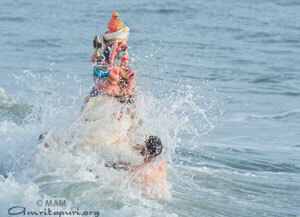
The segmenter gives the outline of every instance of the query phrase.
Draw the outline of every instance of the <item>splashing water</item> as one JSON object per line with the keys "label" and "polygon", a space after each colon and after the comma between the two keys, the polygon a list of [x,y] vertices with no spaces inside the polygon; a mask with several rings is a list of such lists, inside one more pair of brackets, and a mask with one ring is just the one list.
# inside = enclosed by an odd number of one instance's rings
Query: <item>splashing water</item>
{"label": "splashing water", "polygon": [[[299,36],[299,3],[293,0],[231,1],[152,1],[108,2],[66,1],[18,1],[2,0],[0,10],[1,41],[0,68],[0,172],[0,216],[7,216],[7,208],[18,204],[37,210],[37,200],[65,198],[68,202],[67,210],[80,208],[90,210],[99,209],[102,216],[296,216],[300,214],[299,116],[299,97],[300,93]],[[108,21],[114,9],[118,10],[121,18],[131,30],[128,42],[132,69],[137,72],[137,112],[142,120],[141,134],[157,135],[161,138],[165,148],[163,153],[168,159],[168,181],[172,185],[170,201],[150,199],[141,195],[136,186],[130,186],[126,175],[104,167],[103,156],[91,151],[78,149],[81,137],[74,137],[72,132],[83,133],[85,128],[80,124],[82,101],[90,90],[92,81],[91,76],[90,56],[92,52],[91,41],[95,35],[106,31]],[[39,134],[46,133],[54,148],[50,151],[38,143]]]}
{"label": "splashing water", "polygon": [[[105,167],[103,159],[113,152],[103,146],[97,152],[89,147],[85,149],[79,148],[81,143],[88,144],[113,137],[113,130],[119,133],[116,128],[127,130],[119,125],[111,125],[112,119],[105,120],[109,115],[104,112],[108,110],[111,111],[111,106],[105,110],[102,104],[95,114],[104,113],[100,122],[93,122],[93,126],[83,123],[85,117],[80,111],[84,97],[89,90],[85,80],[81,80],[69,73],[62,77],[57,75],[52,70],[44,76],[25,69],[22,75],[11,75],[16,79],[20,89],[29,90],[30,98],[26,97],[27,93],[19,93],[16,100],[10,99],[1,88],[1,103],[6,105],[20,101],[30,109],[24,116],[20,117],[21,121],[8,120],[1,121],[1,165],[1,174],[5,177],[1,181],[0,192],[6,192],[7,198],[7,203],[1,204],[1,207],[8,207],[13,205],[22,204],[29,209],[37,209],[36,201],[57,198],[67,200],[69,205],[68,209],[79,209],[100,210],[103,216],[132,216],[141,214],[161,216],[162,212],[168,215],[175,214],[169,209],[165,209],[168,204],[142,196],[142,192],[130,181],[128,174],[124,171],[117,171]],[[214,107],[214,100],[207,101],[204,95],[199,95],[201,86],[196,87],[184,80],[171,84],[161,80],[155,80],[152,85],[170,85],[169,89],[157,94],[138,82],[137,87],[136,114],[142,123],[138,130],[144,139],[148,135],[156,135],[161,138],[164,145],[164,154],[172,163],[172,155],[175,154],[176,147],[182,143],[182,138],[185,139],[186,145],[192,147],[195,139],[207,134],[213,129],[214,125],[208,116],[211,116],[211,111],[215,112]],[[43,148],[43,144],[38,144],[38,135],[47,132],[47,141],[50,145],[50,149]],[[172,200],[170,194],[171,181],[166,188],[165,199]],[[126,159],[141,162],[140,158],[135,159],[129,154]],[[203,118],[191,121],[193,116],[201,117]],[[106,132],[106,136],[99,137],[101,131]],[[55,90],[64,87],[63,93]],[[114,106],[114,110],[120,110],[120,106]],[[112,105],[110,100],[106,105]],[[11,110],[13,116],[16,112]],[[127,150],[121,150],[126,154]],[[6,191],[12,189],[11,193]]]}

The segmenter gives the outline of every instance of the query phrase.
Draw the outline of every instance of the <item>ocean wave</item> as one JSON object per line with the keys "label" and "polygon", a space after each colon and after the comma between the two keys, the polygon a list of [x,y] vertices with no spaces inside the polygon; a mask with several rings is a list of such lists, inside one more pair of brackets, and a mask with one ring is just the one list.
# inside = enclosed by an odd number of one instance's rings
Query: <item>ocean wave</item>
{"label": "ocean wave", "polygon": [[159,9],[158,12],[164,14],[174,13],[178,13],[181,11],[177,9]]}
{"label": "ocean wave", "polygon": [[270,1],[280,6],[290,7],[299,6],[300,6],[300,2],[296,0],[289,0],[291,1],[283,0],[278,0],[274,1]]}
{"label": "ocean wave", "polygon": [[3,88],[0,87],[0,119],[1,121],[5,120],[9,120],[14,122],[17,123],[22,123],[28,115],[32,113],[32,111],[33,107],[27,104],[17,102],[16,100],[6,95],[6,94]]}
{"label": "ocean wave", "polygon": [[184,165],[193,167],[197,168],[201,168],[205,167],[211,170],[220,171],[218,170],[227,171],[237,171],[254,172],[293,173],[300,173],[300,167],[292,163],[282,162],[274,162],[263,159],[264,155],[261,151],[252,149],[243,149],[220,147],[207,147],[202,149],[202,151],[198,150],[190,150],[185,148],[181,148],[178,150],[176,152],[179,157],[174,159],[174,163],[180,165]]}
{"label": "ocean wave", "polygon": [[15,22],[19,23],[22,22],[26,22],[27,20],[26,18],[22,17],[0,17],[0,23],[1,21],[4,22]]}
{"label": "ocean wave", "polygon": [[30,40],[24,43],[24,46],[29,47],[39,47],[37,48],[44,47],[54,47],[58,48],[61,47],[61,43],[60,45],[61,39],[57,38],[54,39],[36,39]]}
{"label": "ocean wave", "polygon": [[233,168],[245,170],[250,171],[269,172],[277,173],[281,172],[286,173],[299,173],[300,171],[300,167],[294,164],[288,163],[272,163],[268,161],[263,160],[257,161],[258,160],[253,161],[249,160],[227,161],[219,160],[221,161],[219,162],[223,162],[227,165]]}
{"label": "ocean wave", "polygon": [[280,82],[279,80],[275,80],[274,77],[261,77],[263,78],[258,78],[253,80],[251,83],[280,83]]}
{"label": "ocean wave", "polygon": [[[254,89],[251,89],[249,88],[245,90],[245,89],[240,88],[242,93],[243,92],[244,92],[252,94],[263,95],[278,95],[285,96],[296,97],[300,96],[300,92],[296,91],[298,90],[292,91],[288,91],[280,90],[277,88],[272,87],[272,88],[263,87],[259,89],[258,88]],[[228,90],[225,91],[231,93],[234,91]]]}
{"label": "ocean wave", "polygon": [[270,115],[252,115],[248,116],[249,118],[262,119],[269,119],[280,120],[292,117],[296,117],[300,116],[300,109],[298,110],[294,110],[288,111],[281,113]]}
{"label": "ocean wave", "polygon": [[4,169],[3,166],[0,165],[0,178],[2,175],[5,179],[6,178],[8,177],[7,173]]}

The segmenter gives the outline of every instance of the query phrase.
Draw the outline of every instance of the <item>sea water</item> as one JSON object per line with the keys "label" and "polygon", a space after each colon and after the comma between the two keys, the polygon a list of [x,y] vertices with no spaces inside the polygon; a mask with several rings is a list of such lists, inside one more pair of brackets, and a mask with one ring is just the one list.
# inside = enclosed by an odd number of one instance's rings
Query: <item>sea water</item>
{"label": "sea water", "polygon": [[[67,0],[62,1],[2,0],[0,4],[0,167],[0,217],[8,216],[8,209],[17,206],[26,207],[26,211],[38,211],[50,208],[54,211],[73,211],[75,216],[96,216],[98,211],[99,216],[300,216],[300,65],[300,2],[295,0],[197,1],[186,0],[178,1],[115,1],[111,2]],[[104,167],[99,161],[99,156],[93,152],[73,152],[74,142],[55,143],[58,152],[45,150],[37,140],[41,133],[49,132],[63,141],[69,141],[70,131],[79,117],[83,99],[88,95],[93,83],[90,59],[93,52],[92,40],[95,35],[107,31],[107,24],[114,10],[118,11],[122,20],[131,30],[129,40],[130,65],[137,74],[136,82],[138,103],[145,132],[160,136],[165,148],[163,153],[168,159],[168,181],[171,185],[171,198],[160,200],[143,197],[136,187],[125,182],[126,175]],[[42,212],[37,216],[46,216]]]}

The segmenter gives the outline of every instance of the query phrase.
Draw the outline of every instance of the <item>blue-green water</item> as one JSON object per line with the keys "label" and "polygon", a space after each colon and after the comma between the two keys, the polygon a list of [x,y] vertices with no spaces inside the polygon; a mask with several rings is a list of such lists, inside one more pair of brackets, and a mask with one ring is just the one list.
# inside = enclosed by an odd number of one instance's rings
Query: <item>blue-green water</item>
{"label": "blue-green water", "polygon": [[[65,198],[76,207],[88,210],[99,210],[102,216],[300,216],[300,210],[300,51],[300,2],[294,0],[232,1],[148,1],[112,2],[88,1],[19,1],[1,0],[0,7],[0,172],[3,176],[0,180],[0,198],[1,216],[7,216],[8,207],[22,205],[36,210],[36,200],[46,198]],[[140,97],[145,99],[146,116],[154,116],[148,128],[161,137],[167,148],[165,152],[170,158],[168,165],[168,179],[172,186],[172,201],[153,200],[142,197],[123,186],[108,185],[106,181],[94,180],[82,171],[75,170],[90,162],[68,152],[63,159],[44,159],[37,150],[37,138],[40,133],[51,130],[55,132],[68,128],[77,117],[84,97],[88,94],[92,84],[90,59],[93,52],[92,41],[94,35],[103,33],[114,9],[118,11],[121,18],[131,30],[128,42],[130,46],[131,66],[137,73],[137,85]]]}

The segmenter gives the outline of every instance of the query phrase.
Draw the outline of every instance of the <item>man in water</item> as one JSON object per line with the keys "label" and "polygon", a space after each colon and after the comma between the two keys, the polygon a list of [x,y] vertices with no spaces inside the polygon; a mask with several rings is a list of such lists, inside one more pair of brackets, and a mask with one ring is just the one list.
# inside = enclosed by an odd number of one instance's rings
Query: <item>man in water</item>
{"label": "man in water", "polygon": [[135,165],[127,167],[126,170],[130,172],[133,181],[141,187],[144,196],[148,196],[156,198],[166,199],[169,196],[166,196],[168,193],[166,177],[167,173],[167,161],[161,156],[159,156],[162,152],[163,147],[160,139],[154,136],[150,136],[148,140],[146,141],[144,146],[137,146],[136,149],[142,148],[141,153],[144,157],[144,162],[139,165]]}
{"label": "man in water", "polygon": [[136,145],[133,149],[140,151],[140,152],[144,158],[144,162],[142,164],[129,166],[125,162],[121,162],[118,164],[113,165],[114,169],[120,170],[121,169],[128,171],[131,177],[132,181],[140,186],[144,195],[157,198],[167,198],[166,194],[167,190],[166,188],[167,180],[166,182],[167,168],[167,164],[166,159],[163,159],[163,157],[159,156],[162,152],[163,146],[160,139],[155,136],[150,136],[146,141],[144,145]]}
{"label": "man in water", "polygon": [[139,169],[141,169],[152,163],[156,162],[157,158],[162,152],[163,146],[160,139],[158,137],[154,136],[151,136],[146,140],[144,145],[138,145],[134,146],[134,149],[140,151],[141,154],[144,158],[144,163],[140,164],[141,165],[136,165],[128,167],[127,170],[131,171],[135,171]]}

